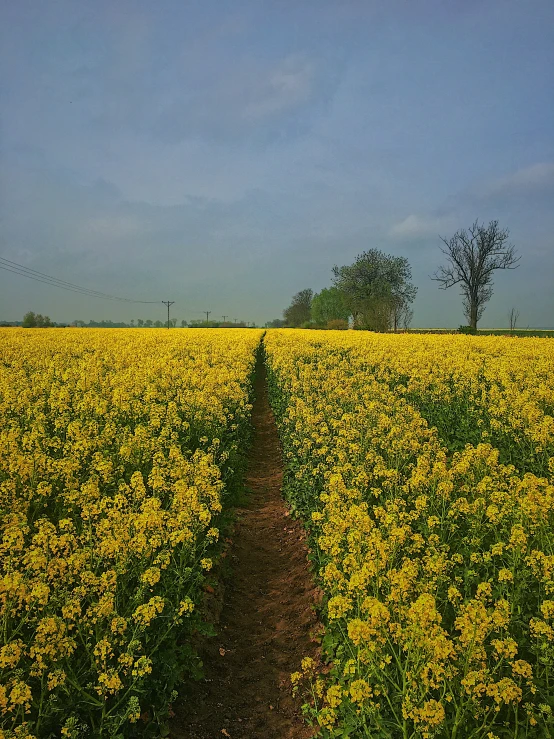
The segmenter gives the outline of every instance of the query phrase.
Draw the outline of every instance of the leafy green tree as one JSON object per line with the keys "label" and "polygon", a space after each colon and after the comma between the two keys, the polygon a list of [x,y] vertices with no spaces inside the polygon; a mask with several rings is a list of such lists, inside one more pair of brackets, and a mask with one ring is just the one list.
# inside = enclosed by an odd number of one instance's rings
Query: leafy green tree
{"label": "leafy green tree", "polygon": [[471,328],[476,331],[478,322],[482,316],[486,304],[493,294],[492,282],[493,272],[500,269],[517,269],[520,257],[516,256],[515,246],[507,244],[509,236],[509,229],[500,229],[497,220],[490,221],[489,226],[481,225],[476,220],[468,230],[460,229],[449,240],[440,237],[445,246],[441,250],[447,259],[447,265],[439,267],[432,279],[438,282],[441,290],[460,284],[465,315]]}
{"label": "leafy green tree", "polygon": [[311,317],[311,306],[313,295],[313,289],[304,289],[293,296],[291,304],[288,308],[286,308],[283,314],[286,325],[290,327],[297,327],[310,321]]}
{"label": "leafy green tree", "polygon": [[372,249],[359,255],[353,264],[341,267],[335,266],[333,270],[335,286],[344,294],[347,307],[353,316],[356,327],[385,332],[395,325],[395,317],[402,308],[408,307],[415,297],[417,289],[411,282],[411,268],[406,258],[393,256],[376,249]]}
{"label": "leafy green tree", "polygon": [[266,322],[265,327],[268,328],[281,328],[285,326],[285,321],[282,319],[273,319],[273,320]]}
{"label": "leafy green tree", "polygon": [[22,326],[28,328],[35,327],[37,326],[36,315],[34,312],[30,311],[24,315]]}
{"label": "leafy green tree", "polygon": [[151,319],[147,319],[145,322],[145,327],[149,328],[153,326],[153,321]]}
{"label": "leafy green tree", "polygon": [[153,325],[155,326],[153,327],[160,328],[164,326],[164,325],[161,320],[156,320]]}
{"label": "leafy green tree", "polygon": [[332,287],[323,289],[313,297],[311,305],[311,315],[312,319],[316,324],[324,326],[330,321],[337,320],[347,321],[350,314],[345,294],[336,287]]}
{"label": "leafy green tree", "polygon": [[51,327],[55,325],[48,316],[44,316],[41,314],[36,314],[31,311],[24,315],[22,326],[25,327],[38,327],[42,328]]}

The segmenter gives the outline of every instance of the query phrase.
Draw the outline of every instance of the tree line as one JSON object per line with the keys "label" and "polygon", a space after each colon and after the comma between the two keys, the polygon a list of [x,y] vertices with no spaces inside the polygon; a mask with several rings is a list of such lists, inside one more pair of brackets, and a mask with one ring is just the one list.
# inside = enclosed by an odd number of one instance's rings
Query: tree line
{"label": "tree line", "polygon": [[[129,322],[117,322],[110,320],[90,320],[86,322],[82,320],[75,320],[68,324],[55,323],[47,316],[30,311],[24,315],[23,322],[5,323],[2,325],[20,325],[26,328],[75,327],[86,328],[168,328],[168,321],[145,319],[133,319]],[[254,323],[248,325],[245,321],[226,322],[193,320],[189,321],[182,319],[179,324],[181,328],[239,328],[254,327]],[[178,324],[178,318],[169,318],[169,328],[176,328]]]}
{"label": "tree line", "polygon": [[[413,315],[412,305],[418,290],[411,282],[412,276],[410,264],[405,257],[392,256],[377,249],[370,249],[357,256],[353,264],[333,268],[332,285],[315,294],[311,289],[304,289],[293,296],[291,304],[283,311],[283,318],[267,323],[270,327],[343,328],[351,327],[377,331],[386,331],[409,328]],[[519,260],[513,245],[508,244],[509,230],[500,228],[495,219],[486,226],[476,220],[469,229],[460,229],[450,238],[439,237],[444,244],[440,249],[447,261],[437,269],[433,278],[442,290],[458,285],[463,299],[463,311],[468,324],[459,328],[469,333],[476,332],[478,323],[493,292],[493,274],[496,270],[517,268]],[[512,309],[510,324],[514,326],[517,319]]]}
{"label": "tree line", "polygon": [[391,256],[377,249],[372,249],[359,255],[353,264],[333,268],[333,285],[315,294],[311,289],[305,289],[296,294],[283,314],[284,325],[291,327],[312,327],[336,329],[347,329],[350,323],[357,328],[379,331],[408,327],[413,314],[410,306],[418,290],[411,282],[411,270],[408,260],[404,257]]}
{"label": "tree line", "polygon": [[[413,315],[412,305],[417,293],[417,287],[411,283],[412,276],[410,264],[406,258],[387,254],[377,249],[370,249],[357,256],[353,264],[333,267],[332,285],[315,294],[311,289],[304,289],[293,296],[291,304],[283,311],[283,318],[267,322],[266,327],[348,328],[350,324],[355,328],[384,331],[409,328]],[[497,220],[490,221],[487,226],[476,221],[467,229],[460,229],[450,238],[439,237],[443,244],[440,248],[445,260],[432,277],[442,290],[459,285],[467,325],[459,328],[469,333],[475,333],[485,308],[493,293],[493,273],[498,270],[517,268],[520,258],[516,254],[514,245],[508,244],[509,230],[500,228]],[[125,327],[150,328],[177,327],[177,318],[167,321],[138,319],[129,323],[106,321],[74,321],[71,326],[108,328]],[[255,325],[242,322],[191,321],[181,320],[181,327],[248,327]],[[48,327],[57,325],[47,316],[28,311],[22,323],[24,327]],[[514,331],[519,313],[513,308],[510,317],[510,329]]]}

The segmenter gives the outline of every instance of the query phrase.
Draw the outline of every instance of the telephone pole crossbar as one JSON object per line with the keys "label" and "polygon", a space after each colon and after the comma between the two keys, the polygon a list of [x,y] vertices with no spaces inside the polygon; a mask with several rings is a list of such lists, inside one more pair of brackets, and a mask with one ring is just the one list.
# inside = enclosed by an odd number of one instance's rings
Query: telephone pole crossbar
{"label": "telephone pole crossbar", "polygon": [[167,327],[169,330],[170,326],[170,306],[174,304],[176,302],[174,301],[160,301],[164,304],[167,305],[167,312],[168,316],[167,321]]}

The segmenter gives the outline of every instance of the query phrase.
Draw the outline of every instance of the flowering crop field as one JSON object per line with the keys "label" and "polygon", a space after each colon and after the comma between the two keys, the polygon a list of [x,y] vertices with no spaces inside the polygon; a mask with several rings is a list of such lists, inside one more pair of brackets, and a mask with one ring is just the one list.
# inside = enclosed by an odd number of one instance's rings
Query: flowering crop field
{"label": "flowering crop field", "polygon": [[309,528],[314,568],[325,595],[323,648],[329,664],[320,667],[307,657],[292,680],[309,698],[304,709],[326,737],[493,739],[554,736],[554,340],[493,337],[401,335],[285,330],[268,332],[264,340],[272,402],[281,436],[286,466],[285,495]]}
{"label": "flowering crop field", "polygon": [[2,629],[0,651],[0,737],[103,736],[148,736],[149,727],[155,727],[185,667],[196,667],[190,638],[202,626],[195,610],[205,574],[211,567],[210,548],[218,537],[217,521],[249,435],[251,382],[261,332],[249,330],[199,330],[191,331],[67,329],[59,331],[0,329],[0,608]]}

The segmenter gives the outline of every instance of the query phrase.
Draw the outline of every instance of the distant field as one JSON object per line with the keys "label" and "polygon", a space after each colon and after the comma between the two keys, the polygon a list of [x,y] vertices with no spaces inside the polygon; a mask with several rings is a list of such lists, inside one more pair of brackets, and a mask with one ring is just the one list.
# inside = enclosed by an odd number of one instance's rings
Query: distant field
{"label": "distant field", "polygon": [[[500,335],[526,337],[554,338],[554,329],[516,329],[512,331],[508,328],[488,328],[484,329],[478,329],[478,335],[484,336],[489,335]],[[445,334],[458,334],[458,329],[432,328],[417,328],[415,329],[409,329],[409,333],[422,334],[430,333]]]}

